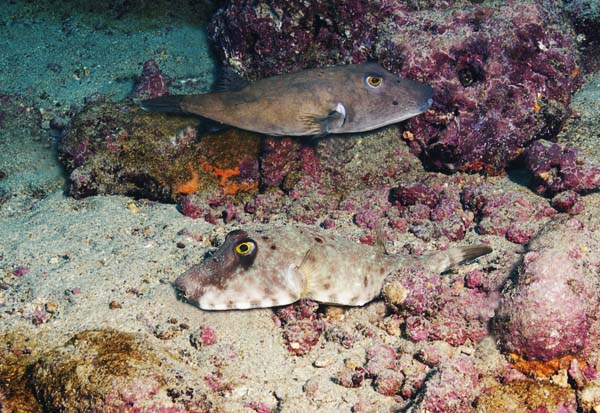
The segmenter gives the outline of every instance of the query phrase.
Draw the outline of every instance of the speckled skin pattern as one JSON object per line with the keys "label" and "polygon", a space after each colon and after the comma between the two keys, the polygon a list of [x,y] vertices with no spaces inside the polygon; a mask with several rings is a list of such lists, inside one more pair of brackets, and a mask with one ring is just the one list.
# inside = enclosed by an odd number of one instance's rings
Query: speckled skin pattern
{"label": "speckled skin pattern", "polygon": [[[399,269],[410,260],[420,260],[412,257],[386,255],[383,249],[357,243],[303,227],[283,226],[263,231],[233,231],[228,234],[223,244],[215,254],[201,263],[192,267],[175,280],[174,285],[187,300],[205,310],[247,309],[287,305],[302,299],[308,299],[324,303],[353,306],[363,305],[379,295],[386,277]],[[431,271],[440,272],[462,261],[482,255],[490,251],[489,247],[470,246],[456,248],[426,256],[424,262]]]}
{"label": "speckled skin pattern", "polygon": [[[186,299],[203,309],[218,310],[269,307],[289,304],[306,297],[321,302],[351,305],[361,305],[371,300],[380,293],[385,276],[401,264],[403,260],[380,253],[374,248],[307,229],[284,226],[268,231],[236,231],[229,233],[221,248],[210,258],[188,270],[175,281],[175,285],[180,291],[184,291]],[[244,263],[235,251],[235,245],[246,240],[252,240],[256,246],[250,264]]]}

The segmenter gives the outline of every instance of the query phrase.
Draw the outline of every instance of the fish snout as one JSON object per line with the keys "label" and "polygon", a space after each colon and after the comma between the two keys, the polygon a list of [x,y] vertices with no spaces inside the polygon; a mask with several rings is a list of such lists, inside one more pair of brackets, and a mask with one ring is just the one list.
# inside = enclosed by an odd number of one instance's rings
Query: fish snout
{"label": "fish snout", "polygon": [[395,86],[393,103],[395,113],[400,114],[399,119],[394,119],[398,121],[404,120],[422,113],[428,110],[433,105],[434,90],[430,85],[409,79],[401,78],[393,85]]}
{"label": "fish snout", "polygon": [[194,279],[197,278],[195,274],[186,272],[178,277],[172,284],[176,291],[176,293],[179,298],[192,303],[196,303],[197,299],[197,289],[198,281]]}
{"label": "fish snout", "polygon": [[176,280],[172,282],[172,285],[175,289],[178,296],[182,298],[185,298],[187,289],[186,282],[186,276],[184,275],[180,275]]}

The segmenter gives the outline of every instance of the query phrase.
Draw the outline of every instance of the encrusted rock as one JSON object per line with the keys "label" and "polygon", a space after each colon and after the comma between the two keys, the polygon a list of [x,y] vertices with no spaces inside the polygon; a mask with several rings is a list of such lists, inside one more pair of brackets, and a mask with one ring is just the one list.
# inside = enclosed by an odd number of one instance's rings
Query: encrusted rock
{"label": "encrusted rock", "polygon": [[555,137],[567,115],[570,96],[577,83],[577,49],[571,27],[561,18],[560,3],[529,0],[518,4],[477,1],[414,2],[345,0],[332,7],[329,1],[258,0],[252,3],[231,2],[217,12],[209,29],[217,54],[223,64],[236,68],[252,79],[314,67],[376,60],[395,73],[431,84],[435,88],[434,104],[429,112],[408,122],[407,141],[413,151],[435,167],[444,170],[482,170],[497,174],[533,139]]}
{"label": "encrusted rock", "polygon": [[519,269],[517,278],[509,282],[505,288],[493,324],[495,334],[503,350],[534,360],[547,361],[569,355],[589,357],[592,352],[597,352],[600,341],[597,312],[600,305],[600,281],[597,276],[600,265],[600,238],[597,231],[588,228],[575,219],[562,218],[551,223],[532,241]]}
{"label": "encrusted rock", "polygon": [[73,119],[60,144],[60,157],[69,174],[69,191],[72,196],[79,198],[100,194],[122,194],[156,200],[172,202],[180,196],[198,193],[208,196],[233,195],[256,191],[258,187],[258,160],[259,140],[255,135],[237,130],[231,129],[217,135],[204,136],[198,141],[197,130],[198,120],[192,117],[176,116],[144,112],[135,105],[107,103],[89,105]]}

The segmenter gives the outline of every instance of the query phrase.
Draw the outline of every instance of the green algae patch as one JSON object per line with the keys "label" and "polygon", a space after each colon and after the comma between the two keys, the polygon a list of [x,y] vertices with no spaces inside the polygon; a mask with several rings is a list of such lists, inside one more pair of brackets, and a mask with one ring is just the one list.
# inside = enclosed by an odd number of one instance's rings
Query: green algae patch
{"label": "green algae patch", "polygon": [[220,133],[200,136],[197,131],[200,121],[195,117],[144,112],[135,105],[108,103],[90,104],[73,119],[60,145],[60,158],[69,174],[69,192],[73,197],[78,198],[101,194],[119,194],[165,202],[176,202],[180,195],[215,193],[235,196],[258,191],[258,159],[260,148],[260,138],[255,134],[235,129],[229,129]]}

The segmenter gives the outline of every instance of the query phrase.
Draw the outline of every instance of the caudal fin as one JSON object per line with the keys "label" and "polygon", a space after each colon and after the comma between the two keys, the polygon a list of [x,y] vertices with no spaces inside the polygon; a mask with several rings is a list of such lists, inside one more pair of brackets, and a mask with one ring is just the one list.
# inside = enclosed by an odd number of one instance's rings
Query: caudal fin
{"label": "caudal fin", "polygon": [[426,262],[428,267],[432,272],[441,273],[463,262],[474,259],[492,252],[492,248],[490,246],[483,244],[479,244],[477,245],[463,246],[449,249],[445,251],[441,251],[433,253],[422,258]]}
{"label": "caudal fin", "polygon": [[185,97],[184,95],[174,95],[172,96],[166,96],[149,99],[142,101],[140,105],[143,110],[147,111],[158,112],[181,113],[185,113],[185,110],[183,110],[181,105]]}

